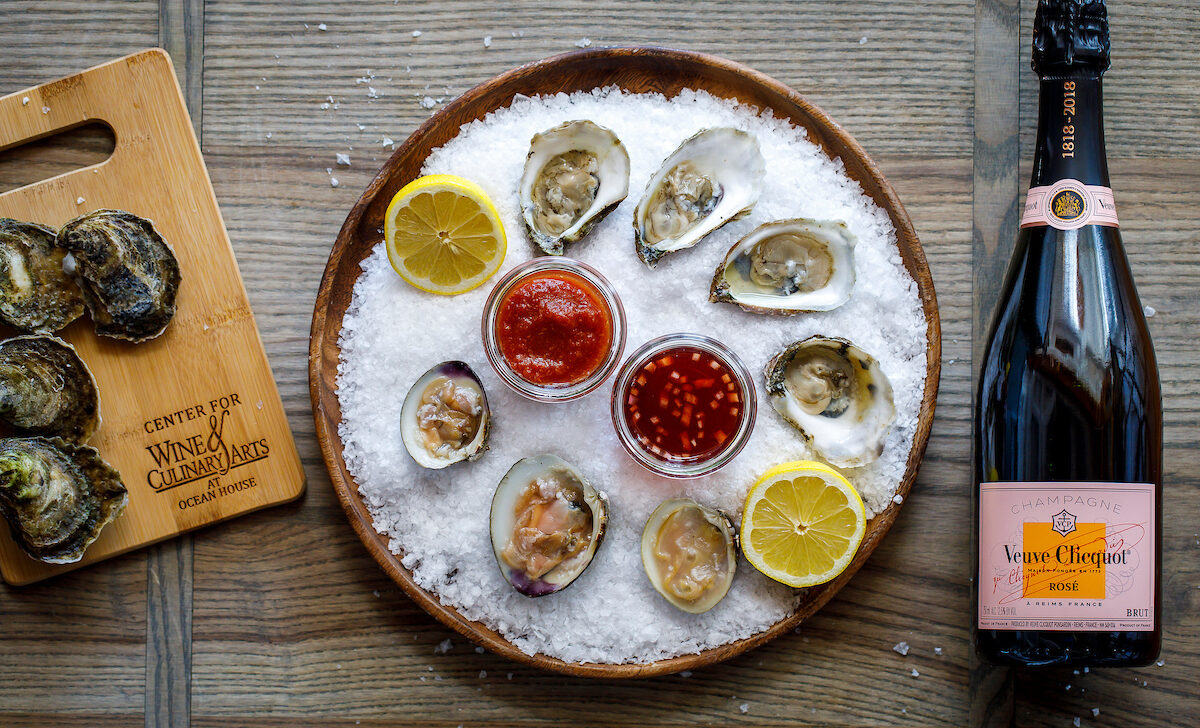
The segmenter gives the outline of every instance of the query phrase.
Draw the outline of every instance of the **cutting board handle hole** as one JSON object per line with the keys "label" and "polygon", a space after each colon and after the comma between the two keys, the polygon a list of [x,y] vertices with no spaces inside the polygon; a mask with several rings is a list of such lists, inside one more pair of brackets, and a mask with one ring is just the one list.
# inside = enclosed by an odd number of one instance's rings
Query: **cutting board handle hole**
{"label": "cutting board handle hole", "polygon": [[34,139],[0,150],[0,194],[33,184],[72,171],[104,162],[112,155],[116,142],[115,132],[107,123],[99,120],[89,120],[79,125],[58,131],[50,135]]}

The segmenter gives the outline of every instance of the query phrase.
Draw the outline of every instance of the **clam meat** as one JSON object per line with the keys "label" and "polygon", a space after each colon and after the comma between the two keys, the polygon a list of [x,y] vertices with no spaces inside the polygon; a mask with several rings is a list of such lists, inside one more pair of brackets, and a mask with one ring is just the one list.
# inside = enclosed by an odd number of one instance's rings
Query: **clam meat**
{"label": "clam meat", "polygon": [[176,296],[181,280],[180,268],[172,250],[150,221],[125,211],[101,209],[76,218],[62,227],[57,234],[56,244],[70,253],[64,260],[64,268],[73,275],[83,292],[83,297],[95,325],[96,334],[138,342],[155,338],[163,332],[175,313]]}
{"label": "clam meat", "polygon": [[671,604],[686,612],[701,613],[709,610],[725,597],[733,581],[737,557],[735,531],[729,518],[721,512],[704,506],[692,500],[680,498],[665,501],[652,512],[644,527],[641,540],[641,556],[644,568],[652,585]]}
{"label": "clam meat", "polygon": [[595,490],[573,466],[554,455],[544,454],[519,460],[505,475],[498,486],[491,505],[490,526],[492,545],[502,575],[519,592],[532,598],[562,590],[575,580],[590,564],[603,538],[607,524],[608,504],[604,495]]}
{"label": "clam meat", "polygon": [[745,310],[758,313],[783,314],[832,310],[849,300],[855,277],[853,253],[856,239],[843,222],[790,219],[763,224],[733,245],[717,269],[710,288],[710,301],[735,303]]}
{"label": "clam meat", "polygon": [[565,244],[575,242],[583,237],[627,196],[630,164],[627,150],[613,132],[588,120],[574,120],[534,135],[519,186],[519,195],[525,228],[529,238],[548,254],[562,256]]}
{"label": "clam meat", "polygon": [[98,538],[103,528],[120,515],[127,502],[127,491],[117,471],[101,459],[95,448],[69,443],[59,438],[0,438],[0,512],[9,523],[14,540],[30,557],[49,563],[74,563],[81,559],[87,547]]}
{"label": "clam meat", "polygon": [[43,225],[0,218],[0,321],[23,331],[36,332],[53,332],[61,329],[83,314],[84,302],[79,286],[62,270],[65,251],[55,246],[56,231]]}
{"label": "clam meat", "polygon": [[874,358],[847,340],[829,337],[815,336],[789,345],[766,365],[766,389],[773,407],[798,430],[815,450],[835,467],[857,467],[874,461],[882,452],[888,430],[896,415],[891,384]]}
{"label": "clam meat", "polygon": [[447,361],[435,366],[423,374],[409,390],[401,410],[401,435],[405,448],[417,464],[425,468],[440,469],[464,460],[476,460],[486,450],[490,421],[490,412],[485,392],[477,376],[465,362]]}
{"label": "clam meat", "polygon": [[98,390],[92,374],[73,346],[55,337],[44,335],[29,335],[11,338],[0,342],[0,418],[27,434],[59,437],[75,443],[85,443],[100,425],[100,404]]}
{"label": "clam meat", "polygon": [[750,134],[733,128],[719,127],[703,130],[685,141],[669,156],[651,179],[634,212],[635,247],[640,259],[652,268],[664,254],[696,245],[702,238],[726,223],[749,214],[759,197],[765,172],[765,163],[756,139]]}

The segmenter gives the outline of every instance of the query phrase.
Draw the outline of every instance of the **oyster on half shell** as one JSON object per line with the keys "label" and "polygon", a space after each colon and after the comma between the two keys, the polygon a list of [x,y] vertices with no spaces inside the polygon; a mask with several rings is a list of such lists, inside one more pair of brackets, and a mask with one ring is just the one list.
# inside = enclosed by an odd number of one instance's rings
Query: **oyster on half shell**
{"label": "oyster on half shell", "polygon": [[716,271],[710,289],[710,301],[735,303],[745,310],[756,313],[781,314],[833,310],[848,300],[855,281],[854,250],[856,239],[843,222],[791,219],[765,223],[734,244]]}
{"label": "oyster on half shell", "polygon": [[590,564],[605,534],[608,517],[608,505],[606,497],[594,489],[575,467],[550,453],[522,459],[514,464],[502,479],[495,492],[490,510],[490,529],[493,548],[502,575],[518,592],[531,597],[539,597],[561,590],[573,582]]}
{"label": "oyster on half shell", "polygon": [[100,404],[98,390],[92,374],[73,346],[55,337],[44,335],[29,335],[11,338],[0,342],[0,418],[27,434],[59,437],[75,443],[85,443],[100,425]]}
{"label": "oyster on half shell", "polygon": [[684,141],[651,178],[634,212],[635,248],[642,261],[652,268],[664,254],[694,246],[705,236],[725,224],[749,214],[759,199],[765,170],[765,162],[754,135],[732,128],[718,127],[704,130]]}
{"label": "oyster on half shell", "polygon": [[87,547],[97,539],[105,526],[119,516],[127,503],[127,492],[118,472],[101,459],[95,448],[69,443],[59,438],[0,438],[0,513],[8,521],[14,540],[30,557],[49,563],[73,563],[81,559]]}
{"label": "oyster on half shell", "polygon": [[665,500],[650,515],[644,527],[641,539],[641,557],[643,566],[652,585],[671,604],[686,612],[701,613],[711,609],[724,598],[733,582],[737,560],[737,541],[733,524],[725,514],[686,498]]}
{"label": "oyster on half shell", "polygon": [[490,410],[482,384],[469,365],[460,361],[447,361],[434,366],[420,377],[409,390],[401,410],[401,436],[406,449],[417,464],[425,468],[440,469],[464,460],[476,460],[486,450],[490,423]]}
{"label": "oyster on half shell", "polygon": [[529,238],[549,255],[563,255],[565,244],[575,242],[583,237],[627,196],[630,164],[627,150],[613,132],[588,120],[576,120],[567,122],[533,136],[519,187],[519,195],[524,225]]}
{"label": "oyster on half shell", "polygon": [[71,253],[63,265],[78,281],[98,334],[138,342],[155,338],[163,332],[174,314],[176,296],[181,280],[180,268],[172,250],[150,221],[125,211],[102,209],[74,218],[58,231],[56,244]]}
{"label": "oyster on half shell", "polygon": [[85,302],[78,286],[63,270],[64,251],[55,246],[56,233],[53,229],[39,224],[22,222],[7,218],[0,218],[0,321],[19,329],[32,332],[53,332],[61,329],[82,315]]}
{"label": "oyster on half shell", "polygon": [[896,415],[891,384],[874,358],[847,340],[832,337],[814,336],[788,346],[765,365],[766,389],[773,407],[799,431],[811,445],[833,466],[846,468],[864,465],[876,460],[883,450],[888,430]]}

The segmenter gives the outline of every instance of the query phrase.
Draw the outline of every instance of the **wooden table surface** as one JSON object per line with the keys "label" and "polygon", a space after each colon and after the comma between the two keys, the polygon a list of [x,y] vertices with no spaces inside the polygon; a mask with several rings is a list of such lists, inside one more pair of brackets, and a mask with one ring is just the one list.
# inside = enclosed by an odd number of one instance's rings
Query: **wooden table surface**
{"label": "wooden table surface", "polygon": [[[161,45],[171,51],[308,477],[304,499],[27,588],[0,587],[0,725],[132,725],[258,726],[445,725],[987,725],[1180,726],[1200,723],[1194,675],[1200,664],[1200,491],[1200,451],[1194,443],[1200,418],[1200,294],[1200,98],[1194,40],[1200,33],[1200,9],[1190,0],[1112,1],[1114,62],[1106,83],[1107,143],[1124,236],[1160,359],[1166,409],[1163,664],[1135,670],[1021,673],[980,668],[970,652],[970,400],[977,347],[1015,234],[1018,200],[1027,183],[1036,112],[1036,80],[1027,64],[1034,0],[889,0],[727,3],[714,0],[658,2],[464,3],[145,0],[7,2],[0,6],[0,94],[44,82],[145,47]],[[942,310],[944,362],[937,419],[920,478],[893,531],[850,585],[802,629],[728,663],[683,675],[633,682],[597,682],[538,672],[477,650],[415,607],[368,557],[337,504],[318,452],[308,396],[306,351],[312,304],[331,244],[349,208],[388,153],[383,139],[402,140],[439,105],[505,69],[588,42],[594,45],[658,44],[714,53],[755,67],[804,93],[854,134],[894,184],[925,245]],[[0,190],[103,157],[103,136],[84,132],[67,144],[0,152]],[[902,639],[912,646],[906,657],[891,650]],[[350,167],[335,164],[339,151],[350,155]]]}

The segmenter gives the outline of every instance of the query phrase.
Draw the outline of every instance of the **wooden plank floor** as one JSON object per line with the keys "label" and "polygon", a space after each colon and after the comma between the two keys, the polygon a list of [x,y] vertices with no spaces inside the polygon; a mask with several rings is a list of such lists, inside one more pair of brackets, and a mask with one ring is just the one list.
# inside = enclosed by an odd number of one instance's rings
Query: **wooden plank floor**
{"label": "wooden plank floor", "polygon": [[[1034,0],[894,0],[724,3],[717,0],[608,3],[391,2],[318,3],[163,0],[100,3],[46,0],[0,4],[0,94],[51,79],[150,45],[171,49],[309,481],[304,499],[26,589],[0,588],[0,725],[560,725],[570,720],[619,725],[997,725],[1174,726],[1200,723],[1192,677],[1200,661],[1200,524],[1200,452],[1192,445],[1200,418],[1197,288],[1200,282],[1200,94],[1194,59],[1180,57],[1200,31],[1200,13],[1186,0],[1113,3],[1115,61],[1106,86],[1108,145],[1126,243],[1159,354],[1167,413],[1164,665],[1136,670],[1015,674],[979,668],[970,656],[970,438],[972,360],[1015,234],[1016,203],[1028,179],[1037,87],[1027,62]],[[926,247],[941,307],[945,356],[937,419],[920,479],[894,530],[850,586],[799,631],[728,663],[690,674],[628,683],[592,682],[540,673],[475,649],[416,608],[377,568],[344,520],[318,454],[308,396],[306,359],[311,307],[331,243],[347,211],[388,153],[383,138],[400,141],[428,116],[426,95],[439,105],[506,68],[574,48],[586,38],[593,44],[660,44],[716,53],[761,69],[811,98],[858,138],[896,187]],[[106,140],[86,133],[47,162],[41,152],[0,152],[0,189],[31,180],[27,171],[93,158]],[[901,639],[913,646],[907,658],[890,650]],[[337,152],[350,154],[351,167],[335,165]],[[434,650],[447,637],[454,646],[444,655]]]}

